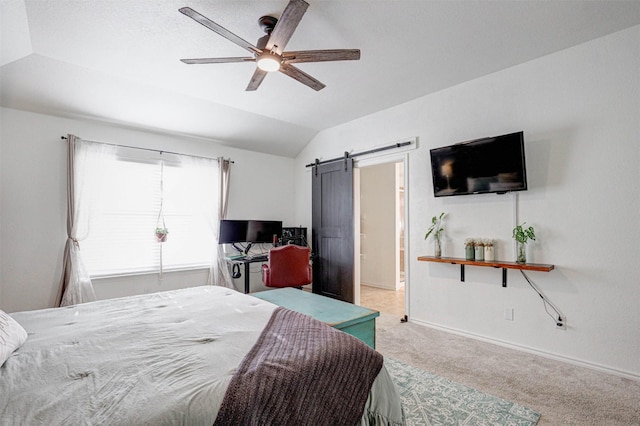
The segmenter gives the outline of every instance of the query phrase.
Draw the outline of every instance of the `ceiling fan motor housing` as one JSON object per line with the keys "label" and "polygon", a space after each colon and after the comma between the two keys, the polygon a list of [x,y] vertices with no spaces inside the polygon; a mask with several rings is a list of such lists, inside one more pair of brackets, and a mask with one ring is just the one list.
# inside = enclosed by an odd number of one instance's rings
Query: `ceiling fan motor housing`
{"label": "ceiling fan motor housing", "polygon": [[[272,52],[265,51],[261,54],[257,54],[256,59],[258,67],[264,71],[271,72],[279,70],[282,59],[280,56]],[[278,19],[272,16],[266,16],[259,17],[258,23],[266,35],[260,38],[257,43],[257,47],[262,50],[264,50],[274,28],[278,21]]]}
{"label": "ceiling fan motor housing", "polygon": [[274,17],[270,16],[263,16],[259,18],[258,22],[263,31],[268,35],[272,32],[274,28],[278,21],[278,19]]}

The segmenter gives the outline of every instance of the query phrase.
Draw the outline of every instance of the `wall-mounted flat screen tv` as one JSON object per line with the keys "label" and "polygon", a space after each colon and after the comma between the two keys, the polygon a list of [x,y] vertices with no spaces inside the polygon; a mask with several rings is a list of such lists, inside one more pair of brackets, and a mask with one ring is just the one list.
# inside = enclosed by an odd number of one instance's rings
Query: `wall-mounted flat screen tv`
{"label": "wall-mounted flat screen tv", "polygon": [[502,193],[527,190],[525,154],[523,131],[499,136],[472,140],[430,150],[434,197],[489,193]]}

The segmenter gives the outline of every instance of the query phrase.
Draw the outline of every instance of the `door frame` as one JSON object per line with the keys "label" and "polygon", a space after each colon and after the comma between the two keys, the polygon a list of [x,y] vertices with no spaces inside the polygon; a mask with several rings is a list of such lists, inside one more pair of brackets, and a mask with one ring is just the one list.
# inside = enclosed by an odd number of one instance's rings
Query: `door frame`
{"label": "door frame", "polygon": [[410,199],[409,195],[410,191],[409,182],[409,152],[398,152],[400,153],[379,155],[361,159],[354,158],[354,190],[354,267],[354,289],[355,303],[359,305],[360,299],[360,245],[360,175],[360,168],[364,167],[390,163],[403,163],[404,171],[404,224],[405,228],[404,249],[405,254],[404,259],[405,281],[405,315],[410,317],[410,264],[409,260],[411,256],[409,247],[410,235],[409,207]]}

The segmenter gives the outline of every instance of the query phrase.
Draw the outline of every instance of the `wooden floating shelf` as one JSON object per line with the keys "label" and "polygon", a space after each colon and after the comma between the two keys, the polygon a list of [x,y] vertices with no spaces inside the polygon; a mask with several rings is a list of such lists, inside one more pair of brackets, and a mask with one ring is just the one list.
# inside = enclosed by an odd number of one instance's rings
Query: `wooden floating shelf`
{"label": "wooden floating shelf", "polygon": [[523,264],[514,262],[498,261],[483,261],[469,260],[461,258],[427,256],[426,256],[421,256],[417,258],[418,261],[435,262],[439,263],[458,264],[461,266],[461,281],[465,282],[464,271],[464,266],[467,265],[485,267],[502,268],[502,286],[507,287],[507,269],[527,270],[545,272],[549,272],[554,269],[554,265],[546,264],[527,263]]}
{"label": "wooden floating shelf", "polygon": [[514,262],[498,261],[481,261],[469,260],[460,258],[425,256],[421,256],[417,258],[420,261],[434,262],[454,264],[469,265],[488,267],[511,269],[530,270],[548,272],[554,269],[554,265],[544,264],[538,264],[528,263],[522,264]]}

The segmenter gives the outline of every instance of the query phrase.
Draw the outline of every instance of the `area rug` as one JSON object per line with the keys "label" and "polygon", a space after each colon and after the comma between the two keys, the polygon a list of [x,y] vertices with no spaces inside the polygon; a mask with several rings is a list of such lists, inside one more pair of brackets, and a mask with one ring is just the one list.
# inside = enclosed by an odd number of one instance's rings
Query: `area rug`
{"label": "area rug", "polygon": [[389,358],[385,358],[385,365],[399,390],[408,426],[429,425],[500,425],[525,426],[536,425],[540,417],[539,413],[518,404],[495,397],[405,364],[399,361]]}

